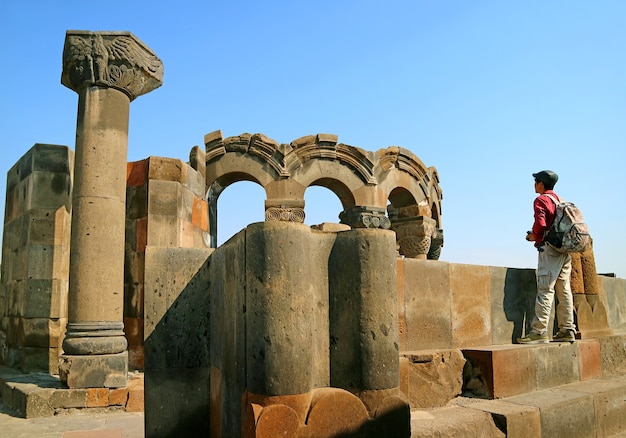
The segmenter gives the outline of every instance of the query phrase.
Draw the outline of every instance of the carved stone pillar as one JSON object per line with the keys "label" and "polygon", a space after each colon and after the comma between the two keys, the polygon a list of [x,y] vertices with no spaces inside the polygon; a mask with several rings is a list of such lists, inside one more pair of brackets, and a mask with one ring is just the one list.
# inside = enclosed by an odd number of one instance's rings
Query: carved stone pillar
{"label": "carved stone pillar", "polygon": [[340,213],[339,217],[342,224],[346,224],[353,228],[374,228],[389,229],[391,225],[389,218],[385,215],[385,209],[367,206],[356,206]]}
{"label": "carved stone pillar", "polygon": [[399,253],[408,258],[426,259],[431,249],[431,242],[438,232],[436,221],[431,218],[422,216],[397,219],[391,222],[392,228],[396,233],[397,244],[399,248]]}
{"label": "carved stone pillar", "polygon": [[79,96],[76,139],[70,256],[68,323],[59,372],[61,380],[72,388],[101,387],[118,387],[126,385],[128,364],[127,345],[123,330],[125,211],[129,109],[131,100],[162,85],[163,64],[145,45],[129,32],[104,32],[68,31],[64,45],[62,84],[77,92]]}
{"label": "carved stone pillar", "polygon": [[579,335],[582,339],[601,336],[608,336],[614,334],[609,326],[606,308],[599,294],[600,294],[595,263],[595,258],[593,248],[593,241],[591,241],[585,250],[581,253],[572,253],[572,260],[571,286],[573,294],[574,304]]}

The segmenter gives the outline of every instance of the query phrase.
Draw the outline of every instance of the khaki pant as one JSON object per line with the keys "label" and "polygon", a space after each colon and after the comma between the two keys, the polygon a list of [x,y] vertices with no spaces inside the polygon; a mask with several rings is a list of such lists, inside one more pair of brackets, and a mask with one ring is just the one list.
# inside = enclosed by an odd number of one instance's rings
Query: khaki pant
{"label": "khaki pant", "polygon": [[572,267],[570,254],[560,253],[546,243],[538,254],[537,285],[537,296],[535,306],[535,316],[532,323],[532,331],[539,334],[547,333],[548,325],[555,294],[557,299],[556,315],[560,330],[576,330],[574,319],[573,298],[570,285],[570,276]]}

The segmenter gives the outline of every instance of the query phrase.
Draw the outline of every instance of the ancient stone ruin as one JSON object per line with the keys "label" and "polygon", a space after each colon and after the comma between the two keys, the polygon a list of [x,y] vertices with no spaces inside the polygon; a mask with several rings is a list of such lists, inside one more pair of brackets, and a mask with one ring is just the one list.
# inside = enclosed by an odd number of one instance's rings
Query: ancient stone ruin
{"label": "ancient stone ruin", "polygon": [[[64,48],[62,83],[79,94],[76,149],[37,143],[8,172],[3,242],[0,311],[3,371],[0,375],[1,398],[27,416],[55,414],[62,400],[75,399],[76,407],[88,408],[95,393],[110,406],[128,406],[129,370],[145,373],[145,436],[271,437],[425,436],[440,428],[453,436],[557,436],[566,425],[584,433],[626,431],[626,407],[616,402],[626,394],[626,280],[596,275],[592,247],[575,258],[573,280],[579,331],[577,343],[536,346],[512,345],[529,323],[536,289],[534,270],[454,264],[439,260],[443,245],[442,194],[438,172],[405,148],[393,146],[370,152],[340,142],[334,134],[307,135],[284,145],[260,133],[225,137],[217,130],[204,136],[204,147],[191,147],[189,162],[160,156],[127,163],[129,102],[161,85],[163,64],[146,45],[128,32],[68,31]],[[266,221],[249,225],[218,248],[217,202],[224,189],[241,181],[253,181],[265,190],[264,207]],[[305,190],[322,185],[341,201],[338,224],[305,225]],[[41,371],[58,376],[58,385],[26,391],[19,386],[20,376]],[[540,391],[572,384],[555,403],[541,397]]]}

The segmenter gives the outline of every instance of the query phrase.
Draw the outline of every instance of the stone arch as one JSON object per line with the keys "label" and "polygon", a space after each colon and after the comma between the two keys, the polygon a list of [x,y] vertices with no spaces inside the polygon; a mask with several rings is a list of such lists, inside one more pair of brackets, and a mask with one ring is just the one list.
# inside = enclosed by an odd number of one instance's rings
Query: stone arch
{"label": "stone arch", "polygon": [[[265,189],[265,220],[304,222],[304,193],[308,187],[317,185],[330,189],[340,200],[343,210],[340,214],[341,222],[352,227],[394,228],[397,236],[401,227],[412,242],[411,246],[419,251],[418,255],[426,257],[434,243],[440,242],[439,249],[443,243],[441,220],[441,192],[438,173],[434,167],[428,167],[409,150],[396,146],[372,152],[338,142],[338,136],[331,134],[320,134],[301,137],[288,144],[281,144],[262,134],[245,134],[224,139],[219,130],[205,136],[205,154],[207,198],[209,202],[209,224],[212,247],[216,240],[217,197],[228,185],[241,180],[254,181]],[[418,253],[406,251],[406,256],[413,257]],[[392,227],[392,221],[396,221],[396,228]],[[419,237],[419,245],[415,243]]]}

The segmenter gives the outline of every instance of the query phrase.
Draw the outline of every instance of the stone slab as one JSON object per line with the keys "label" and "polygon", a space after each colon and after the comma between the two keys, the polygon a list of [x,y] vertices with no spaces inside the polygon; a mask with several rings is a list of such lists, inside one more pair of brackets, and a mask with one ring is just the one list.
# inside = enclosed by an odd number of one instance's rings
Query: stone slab
{"label": "stone slab", "polygon": [[550,437],[587,438],[595,435],[596,423],[596,417],[594,413],[594,399],[592,395],[565,390],[557,388],[544,390],[522,395],[507,398],[506,401],[514,404],[537,407],[540,411],[541,417],[541,436]]}

